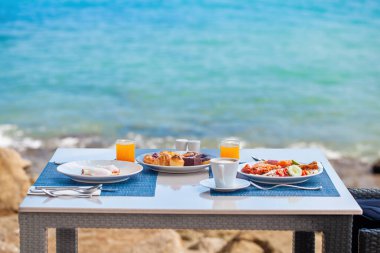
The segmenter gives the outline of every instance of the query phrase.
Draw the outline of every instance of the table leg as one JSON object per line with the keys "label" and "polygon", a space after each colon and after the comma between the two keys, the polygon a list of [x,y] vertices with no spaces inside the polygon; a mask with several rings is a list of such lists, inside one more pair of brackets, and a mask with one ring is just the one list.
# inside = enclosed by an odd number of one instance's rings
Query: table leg
{"label": "table leg", "polygon": [[352,233],[352,216],[342,216],[340,217],[335,217],[335,220],[331,222],[327,228],[323,230],[323,253],[351,253]]}
{"label": "table leg", "polygon": [[57,228],[56,231],[56,252],[59,253],[77,253],[78,243],[77,229],[73,228]]}
{"label": "table leg", "polygon": [[315,236],[314,232],[295,231],[293,237],[293,252],[296,253],[314,253],[315,251]]}
{"label": "table leg", "polygon": [[24,213],[25,214],[19,214],[20,238],[20,253],[47,253],[47,229],[36,220]]}

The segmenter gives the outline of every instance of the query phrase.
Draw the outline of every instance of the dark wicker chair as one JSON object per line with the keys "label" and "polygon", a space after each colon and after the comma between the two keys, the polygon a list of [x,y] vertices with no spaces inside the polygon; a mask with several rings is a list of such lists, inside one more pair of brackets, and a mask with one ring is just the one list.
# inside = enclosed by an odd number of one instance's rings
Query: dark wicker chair
{"label": "dark wicker chair", "polygon": [[[373,221],[361,216],[354,216],[353,229],[353,235],[352,252],[355,253],[357,252],[362,253],[380,253],[380,221]],[[353,188],[350,188],[349,190],[355,199],[380,199],[380,189]]]}
{"label": "dark wicker chair", "polygon": [[[352,247],[352,253],[380,253],[380,221],[373,221],[361,216],[354,216],[353,226]],[[313,232],[308,232],[296,231],[294,234],[294,247],[294,252],[301,253],[311,253],[315,252],[315,237]],[[348,189],[355,199],[380,199],[380,189],[352,188]]]}

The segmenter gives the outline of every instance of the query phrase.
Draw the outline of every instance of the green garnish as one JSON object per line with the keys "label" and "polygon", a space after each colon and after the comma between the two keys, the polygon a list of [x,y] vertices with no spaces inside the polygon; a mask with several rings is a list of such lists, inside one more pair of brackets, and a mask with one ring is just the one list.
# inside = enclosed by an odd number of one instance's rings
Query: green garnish
{"label": "green garnish", "polygon": [[295,165],[300,165],[300,163],[296,162],[298,161],[292,160],[292,164]]}

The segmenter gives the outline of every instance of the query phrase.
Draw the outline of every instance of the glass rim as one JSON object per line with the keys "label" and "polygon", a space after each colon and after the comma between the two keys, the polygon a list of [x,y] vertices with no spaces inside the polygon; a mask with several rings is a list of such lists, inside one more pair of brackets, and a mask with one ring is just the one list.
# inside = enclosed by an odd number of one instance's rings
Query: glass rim
{"label": "glass rim", "polygon": [[116,144],[135,144],[136,142],[134,140],[126,139],[117,139],[116,142]]}
{"label": "glass rim", "polygon": [[223,139],[220,143],[235,143],[240,144],[240,140],[236,138],[225,138],[227,139]]}

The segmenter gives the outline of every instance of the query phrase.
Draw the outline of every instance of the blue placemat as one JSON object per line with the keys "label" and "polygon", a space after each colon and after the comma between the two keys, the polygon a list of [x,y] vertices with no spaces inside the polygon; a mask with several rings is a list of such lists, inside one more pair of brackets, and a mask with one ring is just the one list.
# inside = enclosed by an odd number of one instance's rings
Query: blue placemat
{"label": "blue placemat", "polygon": [[[317,191],[309,190],[303,190],[291,188],[283,187],[276,188],[271,190],[261,190],[251,186],[247,188],[233,192],[219,192],[211,190],[210,193],[213,196],[284,196],[289,197],[293,196],[322,197],[338,197],[340,196],[327,173],[324,170],[323,173],[303,183],[297,185],[301,186],[310,187],[316,187],[320,185],[323,187],[322,189]],[[249,180],[248,178],[244,176],[239,174],[238,178]],[[274,186],[266,184],[256,183],[262,186],[267,187]],[[212,178],[212,173],[210,168],[209,173],[209,177]]]}
{"label": "blue placemat", "polygon": [[[138,174],[133,176],[126,181],[117,183],[107,184],[103,184],[103,189],[118,189],[114,192],[110,192],[102,191],[100,196],[129,196],[152,197],[155,195],[155,191],[157,178],[157,172],[153,171],[148,168],[144,167],[142,172]],[[68,177],[60,173],[56,169],[57,165],[53,163],[48,163],[44,169],[35,183],[34,186],[83,186],[88,184],[76,182],[72,180]]]}

